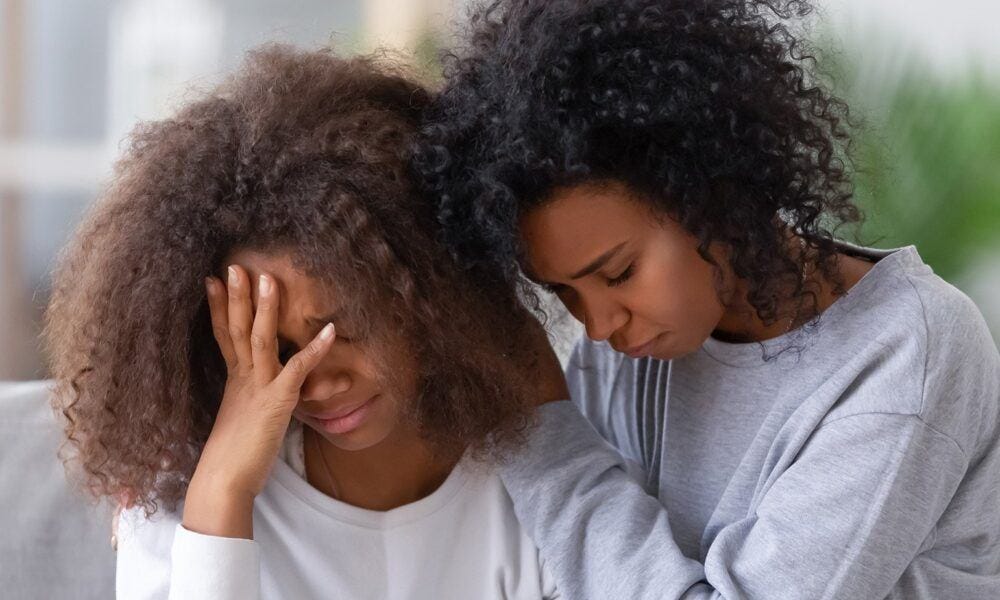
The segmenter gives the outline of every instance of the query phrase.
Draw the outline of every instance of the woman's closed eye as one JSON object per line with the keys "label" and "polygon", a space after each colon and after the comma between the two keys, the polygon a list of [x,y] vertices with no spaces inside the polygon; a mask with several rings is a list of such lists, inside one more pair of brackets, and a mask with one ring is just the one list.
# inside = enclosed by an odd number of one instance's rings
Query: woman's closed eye
{"label": "woman's closed eye", "polygon": [[616,287],[622,285],[633,275],[635,263],[630,263],[617,277],[608,278],[607,283],[608,287]]}

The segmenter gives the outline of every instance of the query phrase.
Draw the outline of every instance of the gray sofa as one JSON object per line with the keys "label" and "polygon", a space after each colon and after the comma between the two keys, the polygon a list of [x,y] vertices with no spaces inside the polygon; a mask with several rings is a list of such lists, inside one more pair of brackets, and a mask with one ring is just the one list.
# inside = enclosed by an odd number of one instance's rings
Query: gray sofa
{"label": "gray sofa", "polygon": [[89,502],[71,485],[56,454],[61,440],[61,428],[49,406],[49,382],[37,381],[20,383],[0,383],[0,598],[7,600],[34,599],[106,599],[114,597],[115,554],[110,546],[110,507]]}

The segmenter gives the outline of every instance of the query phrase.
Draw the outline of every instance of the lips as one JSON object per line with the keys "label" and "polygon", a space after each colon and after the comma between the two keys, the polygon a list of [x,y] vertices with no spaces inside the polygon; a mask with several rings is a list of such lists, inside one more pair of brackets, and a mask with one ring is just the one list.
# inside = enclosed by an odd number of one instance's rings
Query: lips
{"label": "lips", "polygon": [[320,413],[314,413],[303,410],[303,414],[307,417],[321,421],[325,421],[342,418],[352,413],[363,406],[369,403],[376,396],[374,396],[361,402],[339,409],[327,411]]}
{"label": "lips", "polygon": [[374,403],[379,399],[380,395],[376,395],[359,405],[354,405],[333,411],[329,411],[322,413],[303,413],[308,417],[325,432],[336,435],[345,435],[359,428],[368,418],[372,413]]}
{"label": "lips", "polygon": [[647,354],[658,337],[656,336],[645,343],[622,350],[622,352],[634,358],[640,356]]}

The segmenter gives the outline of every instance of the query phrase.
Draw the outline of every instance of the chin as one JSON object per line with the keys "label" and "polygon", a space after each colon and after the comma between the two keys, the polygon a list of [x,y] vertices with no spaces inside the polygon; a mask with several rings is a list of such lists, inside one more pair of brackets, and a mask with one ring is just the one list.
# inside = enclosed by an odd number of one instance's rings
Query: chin
{"label": "chin", "polygon": [[388,438],[392,429],[384,430],[382,428],[368,427],[363,426],[355,430],[343,433],[333,433],[326,431],[317,423],[312,422],[307,425],[330,443],[341,450],[354,452],[368,449],[378,445]]}
{"label": "chin", "polygon": [[342,450],[354,452],[361,451],[374,447],[381,443],[389,436],[388,432],[383,433],[369,432],[358,430],[342,434],[332,434],[321,430],[317,430],[325,439],[338,448]]}
{"label": "chin", "polygon": [[[701,341],[693,342],[661,344],[654,348],[650,355],[653,358],[660,360],[667,361],[680,358],[698,351],[701,347],[703,340]],[[672,338],[670,341],[675,342]]]}

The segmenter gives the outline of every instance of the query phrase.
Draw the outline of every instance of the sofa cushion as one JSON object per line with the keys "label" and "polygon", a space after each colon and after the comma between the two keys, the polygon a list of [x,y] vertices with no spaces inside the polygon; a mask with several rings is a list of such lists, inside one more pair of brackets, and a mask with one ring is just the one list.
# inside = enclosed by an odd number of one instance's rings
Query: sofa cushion
{"label": "sofa cushion", "polygon": [[70,484],[57,453],[61,441],[62,429],[49,404],[50,382],[37,381],[21,383],[0,383],[0,533],[0,597],[7,599],[114,598],[115,555],[110,545],[110,507],[104,504],[95,506]]}

